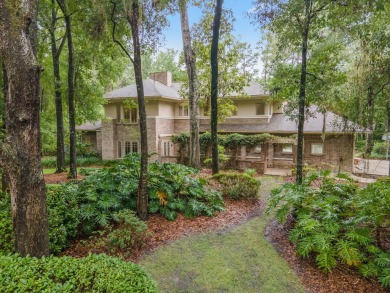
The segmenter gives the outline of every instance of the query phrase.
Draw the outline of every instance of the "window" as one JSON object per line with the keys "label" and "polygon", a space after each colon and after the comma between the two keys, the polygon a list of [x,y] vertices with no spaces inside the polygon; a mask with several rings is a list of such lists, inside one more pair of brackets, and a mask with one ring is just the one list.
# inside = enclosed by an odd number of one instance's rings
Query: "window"
{"label": "window", "polygon": [[138,153],[139,152],[138,149],[139,149],[138,146],[138,142],[134,142],[133,140],[132,145],[132,152],[134,153]]}
{"label": "window", "polygon": [[129,108],[123,107],[123,121],[126,123],[137,123],[138,121],[137,112],[138,114],[137,108]]}
{"label": "window", "polygon": [[282,148],[282,153],[293,153],[293,145],[291,144],[284,144]]}
{"label": "window", "polygon": [[161,146],[161,150],[162,156],[166,157],[173,156],[174,156],[174,151],[173,147],[174,147],[173,143],[169,140],[163,140]]}
{"label": "window", "polygon": [[311,154],[314,155],[322,155],[323,153],[323,144],[321,143],[312,143],[311,146]]}
{"label": "window", "polygon": [[122,156],[122,149],[121,145],[122,147],[122,142],[120,141],[118,141],[117,148],[118,153],[117,154],[118,158],[121,158]]}
{"label": "window", "polygon": [[138,109],[136,108],[131,108],[130,111],[130,117],[131,115],[130,122],[133,123],[137,123],[138,121]]}
{"label": "window", "polygon": [[118,141],[118,149],[117,147],[118,153],[118,158],[121,158],[131,153],[138,153],[139,149],[139,142],[137,141]]}
{"label": "window", "polygon": [[256,115],[265,115],[266,113],[266,104],[263,102],[259,103],[256,103]]}
{"label": "window", "polygon": [[125,155],[129,154],[130,152],[131,154],[131,143],[130,141],[126,141],[125,144]]}
{"label": "window", "polygon": [[254,152],[255,153],[261,153],[262,147],[261,149],[261,145],[257,145],[256,147],[255,145]]}
{"label": "window", "polygon": [[189,109],[188,105],[180,105],[179,108],[179,116],[189,116]]}

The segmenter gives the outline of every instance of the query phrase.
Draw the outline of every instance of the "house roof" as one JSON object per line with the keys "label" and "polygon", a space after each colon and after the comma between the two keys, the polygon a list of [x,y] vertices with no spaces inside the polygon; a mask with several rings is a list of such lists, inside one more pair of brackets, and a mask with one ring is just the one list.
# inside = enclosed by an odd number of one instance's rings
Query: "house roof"
{"label": "house roof", "polygon": [[101,129],[102,125],[102,123],[99,119],[99,121],[91,122],[87,122],[81,125],[77,126],[76,125],[76,130],[81,131],[95,131]]}
{"label": "house roof", "polygon": [[[152,98],[159,97],[171,99],[176,100],[180,100],[182,99],[179,93],[181,83],[173,83],[170,87],[158,81],[155,81],[151,79],[143,80],[144,92],[145,98]],[[137,96],[136,85],[134,84],[127,86],[108,92],[103,96],[107,99],[113,99],[136,98]],[[258,96],[267,95],[263,87],[259,84],[257,82],[251,81],[248,86],[244,87],[243,91],[246,95],[253,96]],[[237,92],[233,92],[230,96],[235,97],[239,95]]]}
{"label": "house roof", "polygon": [[[271,118],[268,124],[232,124],[220,124],[217,131],[226,132],[236,132],[259,133],[297,133],[298,129],[297,122],[288,118],[284,113],[274,113]],[[326,112],[325,123],[325,133],[364,132],[368,131],[362,128],[356,124],[355,124],[350,121],[344,121],[342,117],[330,112]],[[324,120],[323,114],[319,112],[317,106],[311,106],[309,109],[312,114],[307,118],[304,124],[304,133],[322,133]],[[205,131],[202,128],[201,131]]]}
{"label": "house roof", "polygon": [[[179,84],[175,83],[172,83],[172,86],[168,86],[158,81],[156,81],[149,79],[145,79],[147,80],[143,80],[144,92],[145,98],[152,97],[161,97],[168,98],[176,100],[180,100],[181,98],[178,92]],[[137,96],[136,84],[131,85],[127,86],[108,92],[103,96],[107,99],[111,99],[136,98]]]}

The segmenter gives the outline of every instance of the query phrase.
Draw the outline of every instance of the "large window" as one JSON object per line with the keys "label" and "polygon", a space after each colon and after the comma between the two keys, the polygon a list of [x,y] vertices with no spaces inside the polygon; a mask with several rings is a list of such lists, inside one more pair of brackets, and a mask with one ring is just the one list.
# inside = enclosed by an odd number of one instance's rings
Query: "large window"
{"label": "large window", "polygon": [[187,105],[179,105],[179,116],[189,116],[189,106]]}
{"label": "large window", "polygon": [[133,153],[138,153],[139,151],[139,142],[137,141],[118,141],[118,149],[117,147],[118,153],[118,158],[121,158],[128,154]]}
{"label": "large window", "polygon": [[256,115],[266,115],[266,104],[263,102],[259,102],[261,103],[256,103]]}
{"label": "large window", "polygon": [[311,146],[311,154],[314,155],[322,155],[323,153],[323,144],[321,143],[312,143]]}

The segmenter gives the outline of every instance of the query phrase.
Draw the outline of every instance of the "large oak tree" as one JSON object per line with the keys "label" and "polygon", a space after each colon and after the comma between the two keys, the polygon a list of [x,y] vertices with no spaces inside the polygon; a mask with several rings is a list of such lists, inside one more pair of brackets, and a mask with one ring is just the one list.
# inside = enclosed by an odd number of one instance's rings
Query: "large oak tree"
{"label": "large oak tree", "polygon": [[37,24],[37,14],[38,0],[23,1],[19,0],[0,0],[0,50],[3,60],[7,77],[8,87],[6,101],[6,136],[0,146],[0,163],[5,169],[9,182],[12,205],[13,228],[15,240],[16,251],[22,255],[29,255],[39,257],[49,255],[48,224],[44,182],[41,164],[39,127],[40,123],[39,113],[40,107],[40,75],[41,69],[36,58]]}

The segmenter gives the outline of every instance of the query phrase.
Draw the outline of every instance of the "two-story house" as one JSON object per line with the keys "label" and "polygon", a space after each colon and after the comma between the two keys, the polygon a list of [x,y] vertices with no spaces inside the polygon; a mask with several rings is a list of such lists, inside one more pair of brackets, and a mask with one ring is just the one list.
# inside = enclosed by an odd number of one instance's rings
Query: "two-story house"
{"label": "two-story house", "polygon": [[[257,82],[251,82],[244,90],[247,97],[241,98],[235,94],[231,95],[237,108],[236,112],[219,125],[219,132],[224,133],[236,133],[247,134],[268,133],[276,135],[281,138],[250,149],[242,148],[237,156],[237,167],[242,169],[255,166],[256,162],[263,162],[266,167],[283,167],[290,168],[294,163],[296,155],[296,145],[297,123],[285,116],[281,107],[277,107],[266,99],[270,97]],[[189,112],[188,101],[180,96],[179,91],[180,84],[172,82],[171,72],[159,72],[150,74],[150,78],[143,81],[146,104],[148,140],[148,149],[154,160],[177,162],[177,152],[171,140],[172,135],[189,131]],[[84,131],[83,141],[92,143],[103,159],[108,160],[121,158],[130,152],[140,152],[138,110],[134,105],[137,98],[136,85],[132,85],[114,90],[104,95],[107,102],[104,106],[105,119],[101,123],[89,123],[80,126],[76,129]],[[354,129],[344,127],[346,123],[338,116],[332,113],[315,113],[315,107],[311,107],[313,113],[305,123],[304,132],[304,161],[308,164],[327,164],[334,169],[352,171],[354,142]],[[203,109],[199,109],[200,115],[200,132],[210,131],[210,117],[204,115]],[[129,99],[135,102],[129,103]]]}

